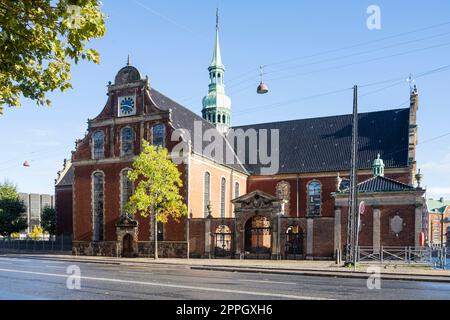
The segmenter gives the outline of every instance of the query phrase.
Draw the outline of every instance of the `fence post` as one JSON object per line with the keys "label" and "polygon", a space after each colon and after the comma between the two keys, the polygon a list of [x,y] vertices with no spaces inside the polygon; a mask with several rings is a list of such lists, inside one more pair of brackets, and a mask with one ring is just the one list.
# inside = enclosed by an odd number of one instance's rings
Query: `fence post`
{"label": "fence post", "polygon": [[383,246],[381,246],[380,249],[380,256],[381,264],[383,264],[384,260],[383,258],[384,252]]}

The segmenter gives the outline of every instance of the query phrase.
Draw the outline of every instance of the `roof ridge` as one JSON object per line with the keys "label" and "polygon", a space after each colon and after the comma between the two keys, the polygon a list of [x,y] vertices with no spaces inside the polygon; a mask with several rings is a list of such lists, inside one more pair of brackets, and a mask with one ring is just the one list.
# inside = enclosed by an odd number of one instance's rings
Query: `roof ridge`
{"label": "roof ridge", "polygon": [[[270,122],[256,123],[243,125],[239,126],[234,126],[230,128],[234,129],[236,128],[251,127],[261,125],[278,124],[291,122],[302,121],[319,120],[323,119],[338,118],[350,117],[353,115],[351,114],[339,114],[337,115],[325,116],[317,117],[313,117],[296,119],[277,121]],[[409,110],[409,108],[397,108],[395,109],[381,110],[359,113],[357,114],[360,116],[371,114],[381,113],[394,112],[398,112],[402,111]]]}

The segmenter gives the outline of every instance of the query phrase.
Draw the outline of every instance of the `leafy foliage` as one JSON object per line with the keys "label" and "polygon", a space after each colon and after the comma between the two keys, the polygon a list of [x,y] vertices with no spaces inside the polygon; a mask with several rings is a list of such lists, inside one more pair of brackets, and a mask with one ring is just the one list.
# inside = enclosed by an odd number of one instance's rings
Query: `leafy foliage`
{"label": "leafy foliage", "polygon": [[56,213],[55,209],[48,206],[46,206],[43,210],[41,217],[41,225],[44,231],[50,234],[51,235],[55,235],[56,233]]}
{"label": "leafy foliage", "polygon": [[36,225],[35,225],[33,229],[29,234],[29,237],[34,240],[37,240],[42,238],[44,230],[43,229],[43,228]]}
{"label": "leafy foliage", "polygon": [[0,184],[0,235],[7,237],[11,236],[11,234],[21,232],[27,228],[27,219],[23,214],[27,211],[24,203],[19,198],[16,188],[11,184],[7,182]]}
{"label": "leafy foliage", "polygon": [[0,60],[0,115],[3,110],[1,106],[20,106],[20,97],[22,96],[36,101],[38,105],[50,105],[51,101],[46,98],[46,93],[59,89],[63,91],[71,87],[70,81],[71,62],[78,63],[80,59],[99,63],[99,55],[97,51],[86,47],[87,42],[92,39],[102,37],[105,33],[105,18],[100,9],[100,0],[0,0]]}
{"label": "leafy foliage", "polygon": [[180,194],[180,189],[183,185],[181,178],[181,174],[176,166],[171,160],[167,149],[150,145],[147,141],[143,140],[143,151],[133,163],[133,170],[129,172],[129,179],[134,182],[138,183],[134,193],[131,197],[127,205],[127,209],[134,214],[139,213],[144,217],[149,217],[154,211],[158,222],[166,223],[169,217],[177,221],[187,214],[187,208],[183,198]]}

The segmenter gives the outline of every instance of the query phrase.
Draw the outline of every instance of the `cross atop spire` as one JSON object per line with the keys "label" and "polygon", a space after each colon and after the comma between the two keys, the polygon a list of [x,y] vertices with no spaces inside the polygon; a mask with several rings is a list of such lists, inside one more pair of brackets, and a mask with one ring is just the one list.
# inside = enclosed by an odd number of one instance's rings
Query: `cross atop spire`
{"label": "cross atop spire", "polygon": [[130,66],[130,54],[128,54],[127,59],[127,64],[125,65]]}
{"label": "cross atop spire", "polygon": [[221,54],[219,36],[219,9],[217,9],[216,14],[216,39],[215,44],[212,61],[210,67],[217,67],[224,68],[223,63],[222,65]]}
{"label": "cross atop spire", "polygon": [[217,7],[216,14],[216,30],[220,29],[219,28],[219,10]]}

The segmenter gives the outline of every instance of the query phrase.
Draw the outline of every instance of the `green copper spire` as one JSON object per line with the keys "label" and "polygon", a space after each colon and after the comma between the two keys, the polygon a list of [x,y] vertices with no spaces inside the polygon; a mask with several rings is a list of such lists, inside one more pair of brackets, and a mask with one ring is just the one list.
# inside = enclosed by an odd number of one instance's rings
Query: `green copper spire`
{"label": "green copper spire", "polygon": [[374,160],[373,167],[372,165],[373,174],[375,177],[379,176],[384,177],[384,171],[385,167],[384,162],[381,158],[381,157],[379,153],[377,159]]}
{"label": "green copper spire", "polygon": [[212,60],[208,69],[210,81],[209,86],[208,94],[204,97],[202,102],[203,106],[202,115],[204,119],[212,123],[221,133],[226,134],[231,124],[231,100],[225,93],[224,76],[225,72],[225,68],[222,62],[219,38],[219,13],[217,9],[216,18],[216,37]]}
{"label": "green copper spire", "polygon": [[216,37],[214,51],[212,61],[210,67],[219,67],[224,68],[223,64],[222,63],[220,46],[219,35],[219,15],[218,10],[217,8],[216,17]]}

